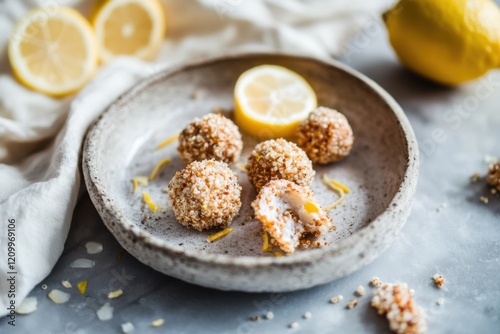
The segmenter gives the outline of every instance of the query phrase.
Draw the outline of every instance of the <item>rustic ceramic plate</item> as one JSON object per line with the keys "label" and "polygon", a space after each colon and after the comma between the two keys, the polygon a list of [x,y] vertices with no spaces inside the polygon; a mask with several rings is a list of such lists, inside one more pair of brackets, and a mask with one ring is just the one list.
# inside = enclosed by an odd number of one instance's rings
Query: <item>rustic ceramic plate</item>
{"label": "rustic ceramic plate", "polygon": [[[259,291],[289,291],[318,285],[348,274],[371,262],[389,246],[407,219],[416,185],[418,170],[418,149],[412,128],[400,107],[385,91],[369,79],[340,63],[288,55],[266,54],[240,54],[198,62],[162,72],[142,82],[116,101],[93,126],[86,139],[83,158],[85,181],[91,198],[104,222],[123,247],[142,262],[164,273],[192,283],[224,290]],[[304,76],[316,92],[319,105],[338,109],[350,120],[356,139],[351,155],[341,162],[324,167],[315,166],[317,174],[312,188],[323,205],[333,202],[337,197],[321,183],[321,176],[325,173],[349,186],[351,191],[339,207],[330,212],[338,229],[326,235],[330,245],[317,249],[302,250],[286,257],[276,257],[271,253],[263,253],[259,222],[247,218],[253,214],[250,204],[256,195],[244,172],[235,167],[243,187],[241,212],[233,222],[234,232],[213,243],[207,243],[207,236],[216,231],[200,232],[183,227],[175,220],[167,195],[163,191],[176,171],[184,167],[176,152],[176,143],[160,150],[154,149],[159,142],[177,133],[193,118],[209,113],[215,108],[231,110],[233,106],[233,87],[239,75],[247,69],[262,64],[275,64],[284,66]],[[157,163],[165,157],[173,159],[153,182],[133,193],[131,179],[136,175],[149,175]],[[145,188],[160,208],[154,215],[142,201],[142,192]],[[256,144],[256,139],[245,137],[242,163]],[[193,98],[193,92],[198,92],[198,98]]]}

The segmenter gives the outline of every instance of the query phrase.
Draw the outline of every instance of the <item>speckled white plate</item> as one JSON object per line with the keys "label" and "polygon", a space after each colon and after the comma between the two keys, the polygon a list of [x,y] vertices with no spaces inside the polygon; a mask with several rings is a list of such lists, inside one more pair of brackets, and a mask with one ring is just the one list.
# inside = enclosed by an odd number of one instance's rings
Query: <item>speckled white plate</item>
{"label": "speckled white plate", "polygon": [[[124,248],[144,263],[164,273],[195,284],[226,290],[257,291],[289,291],[318,285],[348,274],[371,262],[389,246],[408,217],[418,175],[418,149],[412,129],[402,110],[386,92],[369,79],[339,63],[289,55],[241,54],[202,61],[159,73],[136,86],[110,106],[88,133],[83,156],[83,169],[89,194],[104,222]],[[330,245],[317,249],[302,250],[284,258],[261,252],[260,222],[246,218],[253,215],[250,204],[256,195],[244,172],[234,168],[243,187],[241,211],[232,224],[234,232],[211,244],[205,239],[215,231],[200,232],[183,227],[175,219],[164,189],[175,172],[184,167],[176,152],[176,143],[161,150],[154,150],[157,144],[181,130],[192,118],[210,113],[213,108],[233,109],[233,87],[239,75],[247,69],[262,64],[275,64],[284,66],[304,76],[316,92],[319,104],[337,109],[348,117],[357,139],[350,156],[341,162],[323,167],[315,166],[317,174],[312,187],[322,205],[330,203],[337,197],[320,182],[323,172],[346,184],[351,190],[342,205],[330,212],[338,229],[325,236]],[[133,193],[131,178],[138,175],[149,175],[156,164],[167,156],[173,161],[163,169],[155,181]],[[154,215],[142,201],[142,189],[147,189],[153,199],[162,209]],[[244,137],[243,163],[257,142],[252,138]],[[192,99],[195,91],[202,93],[200,99]]]}

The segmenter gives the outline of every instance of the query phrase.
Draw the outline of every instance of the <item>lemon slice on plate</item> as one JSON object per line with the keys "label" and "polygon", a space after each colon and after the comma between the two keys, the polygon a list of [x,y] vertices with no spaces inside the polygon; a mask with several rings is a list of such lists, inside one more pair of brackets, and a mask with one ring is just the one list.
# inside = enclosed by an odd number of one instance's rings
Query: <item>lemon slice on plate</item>
{"label": "lemon slice on plate", "polygon": [[300,121],[304,120],[317,105],[316,95],[305,79],[298,74],[284,67],[273,65],[262,65],[250,69],[241,74],[236,83],[234,92],[235,108],[235,119],[239,127],[244,131],[261,139],[277,138],[282,137],[288,138],[294,134]]}
{"label": "lemon slice on plate", "polygon": [[81,14],[71,8],[63,7],[52,9],[38,8],[28,13],[19,20],[10,37],[8,48],[9,59],[14,73],[20,82],[30,88],[54,96],[63,96],[77,91],[90,80],[97,67],[97,48],[94,35],[90,25]]}
{"label": "lemon slice on plate", "polygon": [[162,6],[158,0],[103,0],[96,5],[92,19],[100,51],[100,57],[103,62],[107,62],[119,55],[127,55],[146,60],[154,58],[158,52],[165,34],[166,26],[165,14]]}

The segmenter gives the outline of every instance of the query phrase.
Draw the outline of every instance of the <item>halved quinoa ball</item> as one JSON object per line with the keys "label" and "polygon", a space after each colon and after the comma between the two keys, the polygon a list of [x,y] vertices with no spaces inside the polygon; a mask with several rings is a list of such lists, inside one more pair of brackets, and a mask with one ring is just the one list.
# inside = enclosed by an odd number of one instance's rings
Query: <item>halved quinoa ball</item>
{"label": "halved quinoa ball", "polygon": [[284,139],[280,138],[275,140],[268,140],[258,144],[250,155],[246,166],[249,179],[255,188],[257,192],[266,184],[270,181],[276,179],[283,179],[291,181],[302,186],[309,187],[313,181],[315,173],[311,160],[307,157],[306,153],[295,144]]}
{"label": "halved quinoa ball", "polygon": [[183,169],[177,172],[168,185],[168,194],[176,219],[183,225],[200,231],[215,227],[225,228],[229,226],[234,218],[239,212],[241,205],[240,194],[241,196],[241,187],[238,183],[237,175],[230,169],[226,163],[213,160],[194,161]]}
{"label": "halved quinoa ball", "polygon": [[337,161],[349,155],[354,141],[354,137],[352,129],[346,117],[338,111],[324,107],[318,107],[310,114],[308,118],[300,123],[298,132],[297,143],[307,154],[310,159],[316,163],[325,164]]}
{"label": "halved quinoa ball", "polygon": [[284,251],[288,253],[293,253],[296,247],[300,245],[304,236],[310,235],[316,237],[324,234],[333,229],[332,220],[326,211],[321,208],[314,196],[313,191],[307,188],[286,180],[274,180],[263,186],[257,197],[252,204],[257,219],[261,221],[263,228],[271,237],[271,242],[279,247]]}
{"label": "halved quinoa ball", "polygon": [[229,163],[235,162],[239,159],[243,145],[242,138],[237,126],[230,120],[221,114],[210,114],[201,118],[196,118],[188,124],[180,134],[178,141],[178,151],[182,159],[186,163],[190,163],[194,161],[199,161],[207,159],[213,159]]}

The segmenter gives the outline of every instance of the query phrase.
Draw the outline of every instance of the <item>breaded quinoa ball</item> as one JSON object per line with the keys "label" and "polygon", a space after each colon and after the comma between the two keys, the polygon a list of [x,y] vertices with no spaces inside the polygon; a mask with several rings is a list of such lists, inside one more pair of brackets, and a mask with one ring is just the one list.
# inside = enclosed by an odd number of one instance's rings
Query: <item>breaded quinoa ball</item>
{"label": "breaded quinoa ball", "polygon": [[199,161],[207,159],[213,159],[229,163],[235,162],[239,159],[243,145],[242,138],[237,126],[230,120],[221,114],[210,114],[201,118],[196,118],[188,124],[180,134],[178,141],[178,151],[182,159],[186,163],[190,163],[194,161]]}
{"label": "breaded quinoa ball", "polygon": [[350,153],[354,140],[353,131],[345,116],[336,110],[324,107],[318,107],[310,114],[308,118],[300,123],[298,132],[297,143],[307,154],[310,159],[316,163],[325,164],[340,160],[345,157]]}
{"label": "breaded quinoa ball", "polygon": [[296,247],[300,245],[303,237],[307,235],[317,237],[326,233],[334,227],[331,219],[327,212],[322,209],[315,198],[313,191],[307,188],[286,180],[274,180],[263,186],[252,205],[257,219],[261,221],[263,228],[271,237],[271,242],[279,247],[284,251],[288,253],[293,253]]}
{"label": "breaded quinoa ball", "polygon": [[215,227],[225,228],[229,226],[241,207],[241,202],[240,198],[241,190],[236,174],[230,169],[226,163],[213,160],[194,161],[183,169],[177,172],[168,185],[168,194],[176,219],[183,225],[200,231]]}
{"label": "breaded quinoa ball", "polygon": [[315,173],[311,160],[307,157],[306,153],[295,144],[284,139],[280,138],[275,140],[268,140],[258,144],[252,152],[248,159],[247,166],[246,166],[249,179],[255,188],[257,192],[266,184],[273,179],[283,179],[288,180],[302,186],[309,187],[313,180]]}
{"label": "breaded quinoa ball", "polygon": [[497,163],[490,166],[488,174],[487,179],[488,184],[490,185],[498,191],[500,191],[500,162],[497,162]]}

